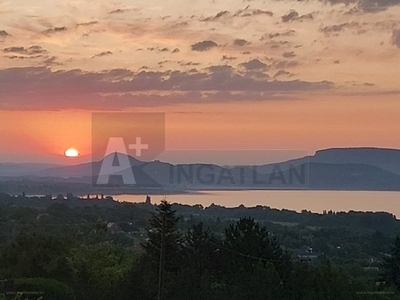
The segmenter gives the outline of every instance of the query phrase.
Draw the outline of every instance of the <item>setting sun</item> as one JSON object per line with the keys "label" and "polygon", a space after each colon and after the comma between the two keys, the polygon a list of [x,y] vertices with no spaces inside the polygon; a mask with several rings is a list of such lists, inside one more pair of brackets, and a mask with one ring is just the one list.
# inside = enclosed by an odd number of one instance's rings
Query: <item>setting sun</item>
{"label": "setting sun", "polygon": [[79,155],[79,151],[75,148],[69,148],[64,152],[66,153],[64,153],[66,157],[72,158],[80,156]]}

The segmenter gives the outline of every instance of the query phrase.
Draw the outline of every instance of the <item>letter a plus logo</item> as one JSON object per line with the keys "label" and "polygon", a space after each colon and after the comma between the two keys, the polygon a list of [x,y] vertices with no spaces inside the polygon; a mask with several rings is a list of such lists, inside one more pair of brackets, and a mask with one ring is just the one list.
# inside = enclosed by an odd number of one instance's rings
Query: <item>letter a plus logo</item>
{"label": "letter a plus logo", "polygon": [[164,114],[160,113],[92,113],[92,186],[118,187],[127,186],[154,186],[155,183],[150,176],[143,171],[143,167],[149,162],[153,161],[156,157],[164,151],[165,145],[165,119]]}
{"label": "letter a plus logo", "polygon": [[130,164],[123,139],[124,138],[118,137],[113,137],[109,139],[106,154],[107,154],[102,161],[100,171],[97,180],[97,184],[101,185],[105,185],[109,183],[111,175],[116,176],[121,176],[124,184],[132,185],[136,183],[131,165]]}

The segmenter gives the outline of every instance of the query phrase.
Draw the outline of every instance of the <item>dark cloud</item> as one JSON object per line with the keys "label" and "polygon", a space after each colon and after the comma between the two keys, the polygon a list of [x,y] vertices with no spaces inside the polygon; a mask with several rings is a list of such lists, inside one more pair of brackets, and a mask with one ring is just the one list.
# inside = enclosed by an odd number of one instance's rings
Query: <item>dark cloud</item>
{"label": "dark cloud", "polygon": [[362,11],[367,12],[377,12],[385,10],[390,7],[398,5],[400,5],[400,0],[362,0],[359,5],[359,7]]}
{"label": "dark cloud", "polygon": [[229,17],[230,15],[229,11],[220,11],[220,12],[215,15],[216,16],[212,16],[202,19],[201,21],[207,22],[208,21],[217,21],[224,17]]}
{"label": "dark cloud", "polygon": [[292,51],[290,52],[285,52],[283,53],[283,57],[287,58],[291,58],[296,56],[296,54]]}
{"label": "dark cloud", "polygon": [[57,58],[55,56],[51,56],[53,57],[50,57],[43,62],[43,63],[46,67],[49,66],[61,65],[63,64],[56,61]]}
{"label": "dark cloud", "polygon": [[250,6],[247,6],[246,8],[242,10],[238,10],[234,15],[235,18],[236,16],[243,17],[247,17],[256,16],[260,15],[273,16],[273,14],[271,11],[267,11],[258,9],[249,9]]}
{"label": "dark cloud", "polygon": [[110,11],[109,14],[114,14],[123,13],[128,10],[124,9],[115,9],[117,10]]}
{"label": "dark cloud", "polygon": [[284,22],[288,22],[294,20],[299,17],[299,14],[295,11],[293,10],[291,11],[287,14],[281,17],[283,23]]}
{"label": "dark cloud", "polygon": [[324,2],[328,1],[329,3],[333,5],[338,4],[344,4],[349,5],[349,4],[358,2],[360,0],[324,0]]}
{"label": "dark cloud", "polygon": [[295,92],[326,89],[331,89],[335,86],[328,81],[310,82],[295,80],[287,81],[269,80],[267,75],[263,74],[257,70],[252,70],[251,75],[237,73],[233,66],[225,65],[210,67],[202,71],[193,70],[188,72],[176,71],[155,72],[151,71],[140,71],[135,73],[129,70],[121,69],[99,72],[85,72],[80,70],[58,71],[53,72],[48,68],[14,68],[0,70],[0,89],[2,93],[0,100],[0,109],[35,109],[33,110],[74,108],[91,109],[108,109],[117,110],[129,107],[159,105],[188,102],[221,101],[261,100],[274,99],[274,94],[289,95]]}
{"label": "dark cloud", "polygon": [[400,30],[393,30],[392,37],[392,41],[393,45],[396,45],[399,49],[400,47]]}
{"label": "dark cloud", "polygon": [[282,69],[296,67],[298,64],[298,62],[294,60],[290,61],[274,61],[273,66],[278,69]]}
{"label": "dark cloud", "polygon": [[10,34],[4,30],[0,30],[0,37],[5,37],[10,36]]}
{"label": "dark cloud", "polygon": [[282,22],[300,21],[303,20],[311,20],[313,19],[313,15],[311,13],[309,14],[302,15],[300,16],[297,11],[293,10],[292,9],[289,13],[281,17]]}
{"label": "dark cloud", "polygon": [[197,66],[201,64],[196,62],[191,62],[179,61],[179,63],[178,61],[179,65],[184,66]]}
{"label": "dark cloud", "polygon": [[[391,7],[395,6],[400,5],[400,0],[327,0],[328,2],[333,5],[340,4],[345,4],[347,5],[351,3],[357,5],[351,9],[348,13],[349,14],[367,13],[371,13],[383,11]],[[325,2],[326,0],[322,0]]]}
{"label": "dark cloud", "polygon": [[191,46],[191,49],[194,51],[205,51],[209,50],[214,47],[216,47],[218,46],[215,42],[208,40],[200,42],[199,42]]}
{"label": "dark cloud", "polygon": [[95,25],[99,23],[98,21],[89,21],[91,22],[78,23],[77,26],[86,26]]}
{"label": "dark cloud", "polygon": [[206,68],[210,73],[214,75],[219,73],[219,74],[223,73],[229,75],[227,76],[231,76],[234,72],[234,68],[232,66],[228,65],[215,65],[217,66],[213,66]]}
{"label": "dark cloud", "polygon": [[47,53],[47,50],[46,50],[40,46],[35,46],[35,45],[30,47],[26,50],[28,55],[40,54],[44,54]]}
{"label": "dark cloud", "polygon": [[7,47],[9,48],[5,48],[4,47],[3,52],[8,53],[21,53],[25,52],[25,48],[23,47]]}
{"label": "dark cloud", "polygon": [[63,26],[62,27],[58,27],[50,28],[42,32],[45,34],[49,34],[61,32],[67,31],[67,27]]}
{"label": "dark cloud", "polygon": [[[4,47],[3,52],[13,54],[23,55],[26,56],[31,56],[25,58],[33,58],[40,57],[47,54],[47,50],[41,47],[41,46],[34,45],[27,48],[23,47],[11,47],[5,48]],[[9,58],[20,58],[22,59],[26,57],[16,57],[12,56]]]}
{"label": "dark cloud", "polygon": [[289,76],[293,75],[289,72],[284,70],[277,70],[279,71],[275,73],[273,77],[274,78],[276,78],[284,76]]}
{"label": "dark cloud", "polygon": [[270,40],[265,43],[269,46],[269,47],[274,49],[281,48],[283,46],[285,48],[287,48],[290,43],[289,41],[283,40]]}
{"label": "dark cloud", "polygon": [[297,20],[313,20],[314,17],[313,17],[312,13],[307,14],[303,15],[296,19]]}
{"label": "dark cloud", "polygon": [[94,58],[106,56],[114,54],[110,51],[105,51],[103,52],[102,52],[91,57],[92,59]]}
{"label": "dark cloud", "polygon": [[252,11],[252,15],[264,15],[273,16],[273,13],[269,11],[259,10],[261,9],[256,9]]}
{"label": "dark cloud", "polygon": [[234,60],[238,58],[236,57],[230,56],[224,55],[223,54],[222,60]]}
{"label": "dark cloud", "polygon": [[234,45],[237,46],[244,46],[249,44],[249,42],[244,39],[237,39],[234,41]]}
{"label": "dark cloud", "polygon": [[253,59],[249,61],[244,63],[240,64],[242,66],[247,70],[249,71],[254,70],[266,70],[267,68],[267,64],[264,63],[257,59]]}
{"label": "dark cloud", "polygon": [[284,37],[291,36],[295,35],[296,31],[294,30],[289,30],[282,32],[278,33],[274,33],[266,34],[263,36],[262,36],[260,40],[271,39],[272,39],[279,37]]}
{"label": "dark cloud", "polygon": [[[149,51],[166,52],[178,53],[180,50],[177,48],[173,49],[175,50],[169,51],[171,50],[167,47],[162,47],[164,48],[158,47],[148,47],[147,50]],[[144,49],[137,49],[137,51],[142,50]]]}
{"label": "dark cloud", "polygon": [[356,22],[352,21],[354,22],[349,22],[327,26],[320,28],[320,31],[324,33],[324,34],[328,36],[333,35],[337,35],[338,33],[343,31],[347,29],[356,29],[360,28],[361,25],[357,22]]}

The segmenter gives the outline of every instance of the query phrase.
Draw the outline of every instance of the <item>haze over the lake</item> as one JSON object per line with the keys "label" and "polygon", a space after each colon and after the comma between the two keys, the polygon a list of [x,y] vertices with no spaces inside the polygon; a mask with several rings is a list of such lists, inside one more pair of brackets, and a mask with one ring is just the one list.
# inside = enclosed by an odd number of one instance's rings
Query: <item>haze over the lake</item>
{"label": "haze over the lake", "polygon": [[78,148],[80,155],[73,163],[90,160],[91,112],[99,111],[166,112],[166,148],[174,149],[300,149],[312,154],[319,149],[334,147],[360,147],[364,146],[400,148],[398,129],[400,125],[399,77],[400,47],[400,7],[398,1],[273,1],[159,1],[81,1],[73,0],[51,1],[0,1],[0,138],[0,157],[2,162],[68,162],[63,152],[70,147]]}

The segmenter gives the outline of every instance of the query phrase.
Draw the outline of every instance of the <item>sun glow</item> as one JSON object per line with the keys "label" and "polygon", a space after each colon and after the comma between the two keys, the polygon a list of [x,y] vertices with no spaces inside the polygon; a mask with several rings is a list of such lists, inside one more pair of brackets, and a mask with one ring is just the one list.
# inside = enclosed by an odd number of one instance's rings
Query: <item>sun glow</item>
{"label": "sun glow", "polygon": [[74,158],[79,156],[79,151],[75,148],[69,148],[64,152],[66,153],[64,153],[66,157],[73,158]]}

